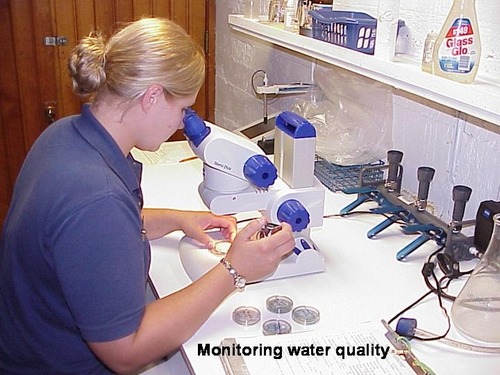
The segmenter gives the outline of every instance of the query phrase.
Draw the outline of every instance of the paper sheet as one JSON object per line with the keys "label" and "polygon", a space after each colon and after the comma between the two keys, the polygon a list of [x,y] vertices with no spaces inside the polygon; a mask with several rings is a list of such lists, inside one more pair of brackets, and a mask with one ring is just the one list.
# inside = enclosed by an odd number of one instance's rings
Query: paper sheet
{"label": "paper sheet", "polygon": [[227,374],[262,374],[266,373],[275,375],[314,374],[366,374],[375,375],[379,374],[414,375],[413,369],[400,356],[396,355],[394,349],[384,335],[385,329],[371,325],[355,331],[343,332],[312,332],[273,336],[267,336],[248,338],[227,339],[222,342],[221,348],[226,346],[228,351],[239,352],[240,355],[232,358],[236,368],[228,371],[227,362],[225,366]]}
{"label": "paper sheet", "polygon": [[173,164],[187,160],[195,156],[188,143],[184,141],[179,141],[175,142],[164,142],[156,152],[143,151],[135,148],[131,151],[135,159],[146,165],[158,165]]}

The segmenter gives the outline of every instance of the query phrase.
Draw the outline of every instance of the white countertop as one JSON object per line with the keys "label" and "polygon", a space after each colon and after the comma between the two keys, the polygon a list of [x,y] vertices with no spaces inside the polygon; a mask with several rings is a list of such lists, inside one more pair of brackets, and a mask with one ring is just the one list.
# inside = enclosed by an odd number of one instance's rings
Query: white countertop
{"label": "white countertop", "polygon": [[[327,327],[344,327],[368,321],[378,322],[382,319],[388,320],[427,291],[420,271],[429,254],[437,248],[436,243],[430,241],[413,253],[404,262],[396,261],[395,253],[416,237],[404,235],[396,224],[384,231],[375,239],[367,239],[366,232],[385,218],[381,216],[361,214],[343,218],[326,218],[322,228],[312,229],[311,236],[325,257],[325,272],[278,280],[267,281],[247,286],[244,292],[235,292],[225,300],[201,328],[181,349],[188,362],[192,372],[198,374],[225,374],[218,358],[198,356],[197,349],[199,343],[219,344],[223,338],[261,335],[259,325],[255,328],[244,328],[234,323],[231,318],[232,311],[238,306],[249,305],[259,308],[263,314],[262,321],[266,320],[265,299],[274,294],[286,295],[294,301],[295,305],[304,304],[316,307],[321,312],[321,321],[310,328],[320,333]],[[205,208],[197,193],[197,186],[202,180],[200,159],[186,162],[161,165],[145,165],[142,184],[146,207],[164,207],[199,210]],[[500,366],[500,355],[474,353],[451,348],[438,342],[420,342],[412,340],[412,349],[419,359],[440,375],[480,373],[484,375],[498,373]],[[183,269],[177,250],[182,233],[174,233],[166,237],[152,242],[152,259],[150,276],[160,296],[165,296],[189,284],[190,279]],[[418,319],[418,327],[441,335],[446,329],[446,321],[439,308],[437,297],[432,295],[403,316]],[[326,192],[325,214],[338,213],[340,209],[352,201],[356,197]],[[467,342],[466,338],[452,328],[447,337]],[[449,292],[456,295],[462,282],[452,284]],[[450,310],[451,304],[445,300],[445,306]],[[300,327],[293,326],[294,331],[300,331]],[[370,206],[364,205],[358,209],[363,210]],[[470,265],[461,265],[465,269],[474,266]]]}

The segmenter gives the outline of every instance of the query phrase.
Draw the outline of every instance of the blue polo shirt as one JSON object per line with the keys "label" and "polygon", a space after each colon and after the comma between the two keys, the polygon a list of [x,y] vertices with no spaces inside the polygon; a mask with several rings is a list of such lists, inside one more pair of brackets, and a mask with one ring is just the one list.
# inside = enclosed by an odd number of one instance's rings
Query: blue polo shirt
{"label": "blue polo shirt", "polygon": [[143,166],[130,156],[125,157],[111,136],[92,114],[88,106],[84,106],[81,115],[64,118],[51,125],[39,138],[29,152],[16,182],[12,202],[3,230],[0,246],[0,373],[39,374],[98,374],[110,372],[92,353],[85,342],[107,342],[130,335],[138,329],[145,307],[145,288],[150,260],[149,241],[142,235],[140,175]]}

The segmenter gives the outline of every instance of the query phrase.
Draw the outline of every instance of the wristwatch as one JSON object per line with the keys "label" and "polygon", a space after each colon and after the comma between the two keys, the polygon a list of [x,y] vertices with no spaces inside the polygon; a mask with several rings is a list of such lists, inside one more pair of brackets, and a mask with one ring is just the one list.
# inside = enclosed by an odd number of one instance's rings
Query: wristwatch
{"label": "wristwatch", "polygon": [[234,282],[234,286],[238,289],[242,289],[245,287],[246,283],[246,279],[242,276],[232,267],[231,263],[227,259],[223,258],[219,261],[228,271],[233,278]]}

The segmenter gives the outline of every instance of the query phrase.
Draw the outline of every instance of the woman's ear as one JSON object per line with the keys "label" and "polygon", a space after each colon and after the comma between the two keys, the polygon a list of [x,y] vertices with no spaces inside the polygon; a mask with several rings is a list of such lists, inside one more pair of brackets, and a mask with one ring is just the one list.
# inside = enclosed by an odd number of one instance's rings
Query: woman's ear
{"label": "woman's ear", "polygon": [[145,94],[143,95],[142,100],[142,105],[143,109],[147,112],[157,103],[164,91],[163,87],[160,85],[155,84],[148,87],[148,88]]}

